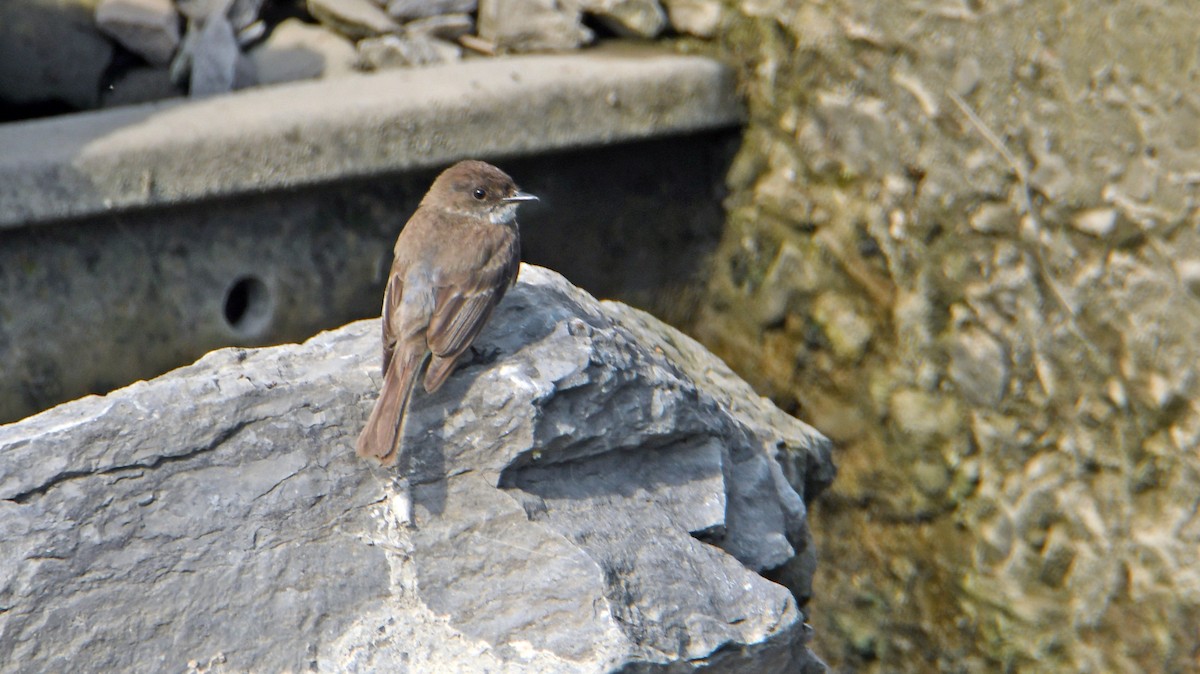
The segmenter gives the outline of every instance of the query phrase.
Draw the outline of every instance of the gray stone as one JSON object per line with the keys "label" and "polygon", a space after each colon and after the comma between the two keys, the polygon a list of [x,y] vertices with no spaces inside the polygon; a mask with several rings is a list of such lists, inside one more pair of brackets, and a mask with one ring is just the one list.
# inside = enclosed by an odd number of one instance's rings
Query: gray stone
{"label": "gray stone", "polygon": [[435,395],[417,394],[412,401],[401,470],[381,470],[354,457],[352,447],[379,386],[378,321],[362,321],[318,336],[301,345],[215,351],[193,365],[107,395],[76,401],[0,429],[0,643],[2,672],[47,671],[75,661],[95,670],[156,671],[171,669],[518,672],[681,671],[820,672],[821,664],[806,646],[810,631],[789,591],[755,573],[810,548],[804,501],[831,478],[827,441],[737,383],[720,388],[733,374],[682,335],[637,311],[592,299],[552,272],[528,265],[480,339],[480,347],[500,350],[491,363],[463,368]]}
{"label": "gray stone", "polygon": [[109,86],[103,97],[103,107],[110,107],[148,102],[181,96],[183,92],[173,84],[166,68],[140,67],[128,70]]}
{"label": "gray stone", "polygon": [[101,30],[112,37],[128,49],[141,56],[152,65],[164,66],[168,64],[180,42],[180,17],[170,0],[101,0],[96,11],[96,23]]}
{"label": "gray stone", "polygon": [[1062,201],[1071,188],[1073,179],[1068,163],[1062,155],[1050,152],[1044,152],[1036,155],[1037,165],[1029,176],[1030,185],[1055,202]]}
{"label": "gray stone", "polygon": [[1019,220],[1017,212],[1010,204],[1001,202],[983,202],[977,206],[975,212],[970,215],[969,224],[976,231],[991,234],[999,234],[1015,232],[1018,226]]}
{"label": "gray stone", "polygon": [[[214,39],[224,32],[216,25],[209,27],[209,22],[229,24],[227,11],[234,0],[194,0],[190,2],[185,1],[178,5],[182,15],[187,17],[187,27],[180,44],[170,64],[169,71],[171,81],[178,86],[190,89],[197,59],[209,62],[205,67],[217,72],[224,72],[226,62],[232,62],[233,75],[221,79],[232,80],[235,76],[239,45],[234,38],[233,53],[229,52],[228,40]],[[227,28],[237,34],[231,24]],[[209,28],[210,34],[205,34],[205,27]],[[208,53],[199,54],[200,50]],[[220,83],[216,85],[220,91]]]}
{"label": "gray stone", "polygon": [[811,310],[814,321],[820,326],[834,353],[848,362],[857,362],[865,353],[874,333],[874,326],[864,313],[851,298],[839,291],[830,291],[823,292],[813,301]]}
{"label": "gray stone", "polygon": [[582,24],[582,12],[577,5],[560,3],[553,0],[480,0],[478,14],[478,24],[479,36],[502,50],[525,51],[570,50],[590,42],[593,38],[592,32]]}
{"label": "gray stone", "polygon": [[239,34],[257,22],[259,17],[264,0],[233,0],[228,9],[227,15],[232,25]]}
{"label": "gray stone", "polygon": [[1078,214],[1072,219],[1071,224],[1080,231],[1101,238],[1107,237],[1115,231],[1118,220],[1118,214],[1115,208],[1097,208],[1088,210]]}
{"label": "gray stone", "polygon": [[447,14],[414,20],[405,24],[405,31],[410,34],[424,34],[447,40],[454,40],[464,35],[473,33],[475,29],[475,23],[472,17],[466,14]]}
{"label": "gray stone", "polygon": [[264,42],[249,51],[248,56],[254,67],[259,84],[273,84],[346,73],[353,69],[358,58],[353,43],[344,37],[322,26],[308,24],[297,19],[287,19],[278,25]]}
{"label": "gray stone", "polygon": [[113,45],[94,25],[95,0],[7,0],[0,3],[0,100],[20,104],[60,101],[78,108],[93,108],[98,105],[102,77],[112,58]]}
{"label": "gray stone", "polygon": [[189,82],[189,94],[198,97],[224,93],[234,90],[237,79],[237,67],[241,53],[233,27],[223,13],[215,13],[206,18],[199,30],[195,32],[196,37],[194,41],[189,41],[191,64]]}
{"label": "gray stone", "polygon": [[428,17],[458,13],[462,14],[475,12],[477,8],[477,0],[391,0],[386,3],[388,13],[399,20],[406,21]]}
{"label": "gray stone", "polygon": [[456,61],[461,58],[462,50],[457,45],[422,34],[389,35],[361,40],[357,46],[360,66],[367,70],[426,65]]}
{"label": "gray stone", "polygon": [[983,70],[978,58],[969,56],[960,60],[952,74],[951,83],[952,88],[962,97],[968,97],[980,87]]}
{"label": "gray stone", "polygon": [[973,404],[992,408],[1000,403],[1008,387],[1009,379],[1009,366],[1005,350],[993,336],[979,328],[968,328],[961,331],[950,345],[949,352],[951,360],[948,370],[949,376],[963,396]]}
{"label": "gray stone", "polygon": [[242,43],[261,31],[263,25],[255,19],[262,0],[200,0],[183,6],[183,14],[189,17],[187,30],[170,68],[171,80],[181,87],[186,83],[191,94],[196,97],[224,93],[253,85],[257,80],[253,65],[241,51]]}
{"label": "gray stone", "polygon": [[181,14],[193,20],[201,20],[214,13],[223,13],[229,20],[236,32],[240,33],[253,24],[257,22],[264,0],[174,0]]}
{"label": "gray stone", "polygon": [[322,23],[337,32],[353,40],[376,36],[399,31],[402,27],[381,8],[369,0],[307,0],[306,6],[310,14]]}
{"label": "gray stone", "polygon": [[580,0],[579,4],[585,13],[594,17],[619,36],[630,37],[651,38],[659,34],[665,26],[667,21],[665,13],[657,0]]}
{"label": "gray stone", "polygon": [[714,36],[720,25],[721,17],[721,3],[717,0],[664,0],[664,4],[670,25],[677,32],[708,38]]}
{"label": "gray stone", "polygon": [[225,12],[230,8],[231,0],[175,0],[176,5],[181,14],[190,19],[197,20],[202,19],[216,12]]}
{"label": "gray stone", "polygon": [[1176,264],[1180,279],[1186,288],[1195,296],[1200,296],[1200,260],[1192,259],[1178,260]]}

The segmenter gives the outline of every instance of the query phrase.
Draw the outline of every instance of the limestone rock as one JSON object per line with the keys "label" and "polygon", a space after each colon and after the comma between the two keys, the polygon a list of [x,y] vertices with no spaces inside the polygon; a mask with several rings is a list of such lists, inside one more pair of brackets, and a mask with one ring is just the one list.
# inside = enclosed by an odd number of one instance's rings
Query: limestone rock
{"label": "limestone rock", "polygon": [[189,91],[192,96],[204,96],[225,93],[233,90],[237,82],[238,64],[241,54],[234,30],[224,13],[214,13],[205,19],[200,29],[195,34],[195,41],[189,41],[191,64]]}
{"label": "limestone rock", "polygon": [[1111,208],[1098,208],[1086,211],[1077,215],[1072,221],[1075,228],[1085,233],[1101,238],[1106,237],[1113,233],[1116,228],[1118,220],[1118,214],[1116,210]]}
{"label": "limestone rock", "polygon": [[264,0],[181,0],[178,6],[182,14],[188,18],[188,27],[181,44],[170,67],[171,80],[178,86],[186,84],[192,96],[213,95],[251,86],[257,82],[254,65],[242,52],[242,46],[258,39],[265,30],[265,24],[257,18]]}
{"label": "limestone rock", "polygon": [[175,0],[175,4],[183,15],[192,20],[201,20],[214,13],[221,12],[227,17],[236,32],[241,32],[258,20],[264,0]]}
{"label": "limestone rock", "polygon": [[658,0],[581,0],[580,4],[586,14],[593,16],[617,35],[628,37],[652,38],[659,34],[666,24],[666,16]]}
{"label": "limestone rock", "polygon": [[296,19],[287,19],[276,27],[263,43],[250,50],[248,57],[254,65],[258,83],[269,84],[322,77],[332,74],[348,72],[354,68],[358,57],[352,42],[324,27],[308,24]]}
{"label": "limestone rock", "polygon": [[391,0],[386,3],[388,13],[392,16],[403,21],[456,13],[465,14],[477,11],[477,0]]}
{"label": "limestone rock", "polygon": [[949,349],[951,360],[947,373],[966,399],[975,405],[991,407],[1000,404],[1008,384],[1009,369],[1006,355],[1001,345],[988,333],[977,328],[969,328],[961,331],[952,342]]}
{"label": "limestone rock", "polygon": [[472,17],[466,14],[448,14],[413,20],[405,24],[405,31],[410,34],[423,34],[447,40],[454,40],[464,35],[473,33],[475,29],[475,23]]}
{"label": "limestone rock", "polygon": [[98,105],[101,80],[112,58],[113,44],[94,27],[95,0],[8,0],[0,3],[0,100],[17,104],[60,101],[77,108],[93,108]]}
{"label": "limestone rock", "polygon": [[576,5],[569,5],[551,0],[483,0],[479,3],[478,20],[479,36],[501,49],[521,52],[526,51],[559,50],[574,49],[592,40],[593,33],[582,24],[582,13]]}
{"label": "limestone rock", "polygon": [[670,25],[678,32],[707,38],[715,35],[720,24],[721,18],[721,5],[719,0],[664,0],[664,4]]}
{"label": "limestone rock", "polygon": [[179,14],[170,0],[101,0],[96,11],[96,22],[99,28],[131,51],[140,55],[151,65],[165,66],[169,63],[175,50],[180,43]]}
{"label": "limestone rock", "polygon": [[202,19],[215,12],[224,11],[230,7],[230,0],[175,0],[175,4],[179,11],[186,17],[190,19]]}
{"label": "limestone rock", "polygon": [[307,0],[307,7],[310,14],[324,24],[339,33],[355,40],[399,31],[401,27],[381,8],[369,0]]}
{"label": "limestone rock", "polygon": [[188,367],[101,397],[88,397],[0,429],[0,651],[7,654],[0,671],[49,671],[71,661],[107,671],[196,670],[218,665],[231,671],[409,671],[510,672],[695,671],[816,672],[824,668],[806,646],[809,631],[790,592],[755,573],[812,553],[804,501],[833,478],[826,440],[765,402],[689,339],[634,309],[595,301],[552,272],[527,265],[477,344],[484,351],[499,350],[491,363],[465,366],[437,394],[413,397],[400,467],[384,471],[354,457],[353,446],[379,387],[378,321],[361,321],[293,346],[215,351]]}
{"label": "limestone rock", "polygon": [[360,66],[368,70],[425,65],[456,61],[461,58],[462,50],[457,45],[423,34],[388,35],[361,40],[357,45]]}

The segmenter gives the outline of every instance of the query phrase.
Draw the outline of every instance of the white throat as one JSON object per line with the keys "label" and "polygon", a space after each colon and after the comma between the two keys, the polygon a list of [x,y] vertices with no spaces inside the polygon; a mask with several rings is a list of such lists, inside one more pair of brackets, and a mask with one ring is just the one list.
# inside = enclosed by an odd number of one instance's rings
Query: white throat
{"label": "white throat", "polygon": [[519,203],[507,203],[499,208],[491,211],[489,215],[490,221],[494,224],[502,224],[506,225],[511,223],[515,220],[517,210]]}

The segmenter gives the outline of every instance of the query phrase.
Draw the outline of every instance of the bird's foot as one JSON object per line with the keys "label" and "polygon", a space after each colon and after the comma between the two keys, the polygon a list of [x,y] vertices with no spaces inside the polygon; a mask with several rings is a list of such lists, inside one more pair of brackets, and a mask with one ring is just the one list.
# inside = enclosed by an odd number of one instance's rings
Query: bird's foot
{"label": "bird's foot", "polygon": [[467,365],[488,365],[494,362],[502,352],[498,347],[478,348],[472,345],[470,349],[472,356]]}

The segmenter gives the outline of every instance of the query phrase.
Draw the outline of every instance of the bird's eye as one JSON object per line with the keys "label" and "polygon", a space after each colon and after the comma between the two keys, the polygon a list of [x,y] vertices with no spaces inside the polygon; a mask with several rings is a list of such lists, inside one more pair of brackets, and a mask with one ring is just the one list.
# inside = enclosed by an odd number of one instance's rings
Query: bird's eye
{"label": "bird's eye", "polygon": [[472,193],[474,198],[478,200],[483,200],[487,197],[487,193],[485,189],[481,188],[476,188]]}

